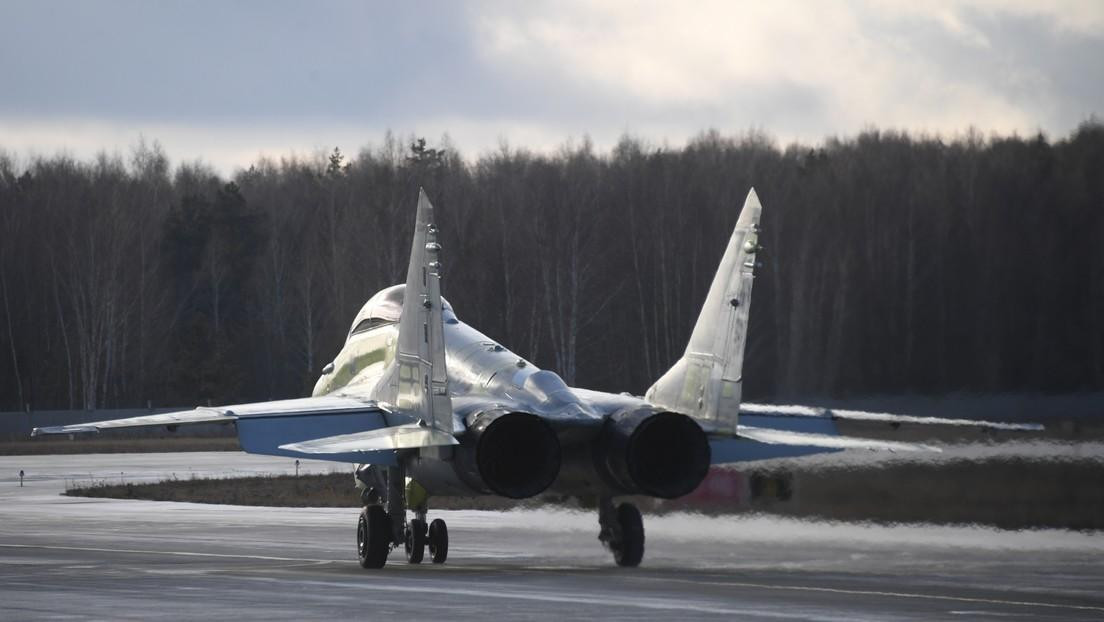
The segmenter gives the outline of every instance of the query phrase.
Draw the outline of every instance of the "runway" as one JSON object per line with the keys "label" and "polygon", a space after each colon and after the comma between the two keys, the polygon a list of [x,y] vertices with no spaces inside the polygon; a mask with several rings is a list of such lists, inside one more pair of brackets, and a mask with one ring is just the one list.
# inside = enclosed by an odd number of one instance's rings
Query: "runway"
{"label": "runway", "polygon": [[[397,550],[383,571],[364,571],[356,564],[354,546],[356,510],[266,508],[61,497],[68,481],[106,478],[130,481],[201,475],[293,472],[292,460],[223,452],[0,457],[0,619],[235,619],[298,620],[401,617],[405,619],[728,619],[765,620],[1104,619],[1104,537],[1060,530],[1010,532],[978,527],[877,526],[791,520],[765,516],[707,517],[691,515],[645,516],[647,548],[643,567],[619,570],[598,543],[596,515],[568,511],[430,512],[449,521],[450,559],[444,566],[409,566]],[[303,461],[303,472],[329,472],[343,465]],[[28,473],[24,488],[19,487],[18,470]]]}

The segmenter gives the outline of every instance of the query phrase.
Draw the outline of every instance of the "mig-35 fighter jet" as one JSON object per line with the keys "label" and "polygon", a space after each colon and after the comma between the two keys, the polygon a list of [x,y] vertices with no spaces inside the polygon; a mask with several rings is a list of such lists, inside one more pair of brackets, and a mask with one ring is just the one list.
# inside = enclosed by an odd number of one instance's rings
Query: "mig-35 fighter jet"
{"label": "mig-35 fighter jet", "polygon": [[408,562],[421,563],[427,546],[433,563],[444,563],[448,553],[448,529],[440,517],[427,524],[428,501],[435,497],[489,495],[521,500],[546,493],[598,500],[599,538],[621,566],[638,566],[644,553],[644,530],[640,511],[632,504],[614,502],[619,496],[640,495],[669,499],[689,494],[704,480],[711,465],[854,448],[925,450],[923,445],[842,437],[835,432],[835,413],[755,407],[746,414],[756,425],[741,425],[742,368],[758,242],[761,204],[753,189],[748,195],[682,358],[640,397],[570,387],[555,373],[538,367],[461,321],[441,293],[441,253],[433,207],[424,192],[420,194],[406,283],[379,291],[354,318],[344,347],[323,370],[312,397],[217,407],[34,430],[35,434],[68,434],[121,428],[219,422],[233,423],[245,452],[355,463],[355,480],[364,504],[357,526],[357,555],[363,568],[382,568],[393,548],[404,546]]}

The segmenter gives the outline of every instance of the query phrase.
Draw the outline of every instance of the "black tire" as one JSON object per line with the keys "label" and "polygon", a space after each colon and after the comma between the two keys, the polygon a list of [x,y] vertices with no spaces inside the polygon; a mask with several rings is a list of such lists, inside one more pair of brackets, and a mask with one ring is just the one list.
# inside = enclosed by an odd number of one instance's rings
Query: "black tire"
{"label": "black tire", "polygon": [[412,519],[407,525],[405,540],[405,548],[407,561],[412,564],[418,564],[422,562],[425,552],[427,531],[425,521],[418,519]]}
{"label": "black tire", "polygon": [[379,569],[385,565],[391,547],[391,529],[390,518],[380,505],[364,507],[359,517],[357,531],[357,544],[358,560],[362,568],[369,569]]}
{"label": "black tire", "polygon": [[617,519],[620,526],[621,534],[620,541],[611,547],[617,564],[623,567],[636,567],[641,563],[644,552],[644,543],[645,537],[642,516],[638,509],[633,504],[623,503],[617,507]]}
{"label": "black tire", "polygon": [[448,532],[446,524],[442,519],[435,519],[430,523],[428,533],[428,542],[431,559],[434,564],[441,564],[446,561],[448,553]]}

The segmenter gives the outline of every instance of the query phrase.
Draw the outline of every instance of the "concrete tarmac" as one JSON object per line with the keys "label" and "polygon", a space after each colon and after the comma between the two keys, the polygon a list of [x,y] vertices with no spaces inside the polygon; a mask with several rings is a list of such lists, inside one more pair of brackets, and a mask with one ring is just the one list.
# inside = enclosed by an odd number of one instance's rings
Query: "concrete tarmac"
{"label": "concrete tarmac", "polygon": [[[599,619],[608,620],[673,619],[815,620],[1104,619],[1104,537],[1055,529],[1012,532],[972,526],[882,526],[790,520],[766,516],[707,517],[692,515],[645,516],[647,542],[644,564],[638,569],[619,569],[597,541],[596,515],[571,511],[430,512],[448,521],[451,553],[447,564],[410,566],[397,550],[383,571],[363,571],[355,562],[355,509],[263,508],[64,497],[65,485],[103,479],[133,481],[179,477],[294,472],[293,460],[221,452],[0,457],[0,620],[97,619],[319,620],[324,619]],[[345,470],[342,464],[303,461],[302,472]],[[25,486],[19,487],[18,470],[26,470]]]}

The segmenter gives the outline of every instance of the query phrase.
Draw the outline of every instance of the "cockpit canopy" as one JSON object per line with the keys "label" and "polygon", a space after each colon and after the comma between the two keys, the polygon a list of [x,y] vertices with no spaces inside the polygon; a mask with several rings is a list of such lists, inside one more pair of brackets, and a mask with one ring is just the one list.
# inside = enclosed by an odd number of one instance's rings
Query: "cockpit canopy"
{"label": "cockpit canopy", "polygon": [[[398,322],[401,316],[405,290],[405,284],[399,284],[380,290],[368,300],[357,315],[350,329],[350,336],[381,326]],[[450,303],[442,297],[442,312],[445,323],[455,323],[457,319]]]}

